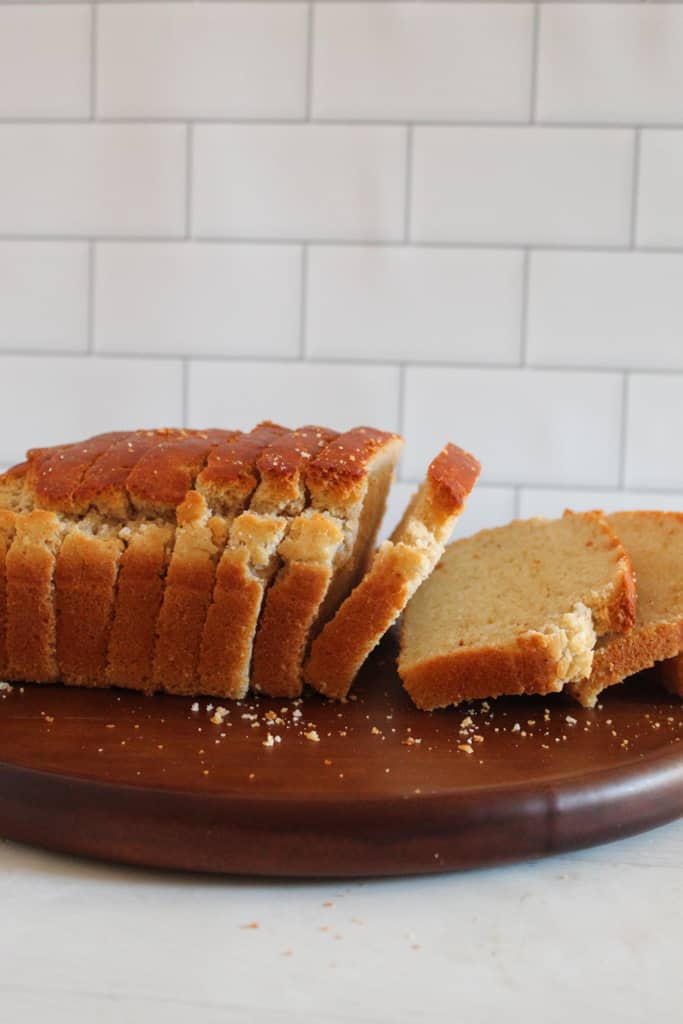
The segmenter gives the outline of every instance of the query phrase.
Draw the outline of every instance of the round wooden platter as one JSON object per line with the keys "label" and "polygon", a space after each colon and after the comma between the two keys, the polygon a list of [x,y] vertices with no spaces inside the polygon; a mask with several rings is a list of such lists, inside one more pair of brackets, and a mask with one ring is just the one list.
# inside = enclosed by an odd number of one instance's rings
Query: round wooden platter
{"label": "round wooden platter", "polygon": [[545,698],[517,698],[428,713],[413,708],[394,671],[395,648],[390,637],[368,662],[349,702],[339,706],[309,694],[301,703],[253,698],[231,706],[221,725],[207,705],[217,701],[172,697],[147,697],[126,691],[70,689],[58,686],[15,686],[0,699],[0,835],[50,848],[141,865],[204,871],[277,876],[374,876],[443,871],[526,858],[597,843],[643,830],[683,814],[683,707],[657,685],[656,674],[645,674],[605,693],[601,708],[585,712],[560,694]]}

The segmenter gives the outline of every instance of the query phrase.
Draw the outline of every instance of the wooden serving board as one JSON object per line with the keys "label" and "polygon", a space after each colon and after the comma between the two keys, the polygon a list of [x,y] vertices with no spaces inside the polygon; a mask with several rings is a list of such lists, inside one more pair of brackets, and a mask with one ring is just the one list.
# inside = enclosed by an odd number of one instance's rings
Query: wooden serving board
{"label": "wooden serving board", "polygon": [[683,815],[683,708],[649,673],[605,693],[602,709],[583,711],[564,697],[506,699],[486,705],[427,713],[416,710],[403,692],[394,669],[395,647],[389,637],[366,665],[355,691],[356,699],[340,706],[311,695],[299,704],[261,699],[231,706],[223,724],[211,723],[206,698],[192,711],[193,699],[35,685],[0,695],[0,835],[54,849],[135,864],[215,872],[288,876],[362,876],[436,872],[525,858],[596,843],[642,830]]}

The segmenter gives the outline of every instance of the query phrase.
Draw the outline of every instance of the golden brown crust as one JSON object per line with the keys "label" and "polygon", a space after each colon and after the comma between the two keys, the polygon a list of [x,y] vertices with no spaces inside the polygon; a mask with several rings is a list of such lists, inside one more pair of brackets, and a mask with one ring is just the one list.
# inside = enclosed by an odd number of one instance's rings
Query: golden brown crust
{"label": "golden brown crust", "polygon": [[128,518],[132,511],[126,487],[128,477],[146,453],[165,441],[177,440],[190,435],[186,431],[171,429],[133,431],[113,444],[96,459],[74,491],[72,504],[81,514],[93,506],[102,514],[124,519]]}
{"label": "golden brown crust", "polygon": [[330,573],[325,566],[302,562],[290,564],[285,575],[280,576],[267,592],[257,631],[252,660],[252,686],[255,691],[265,693],[273,697],[298,697],[303,689],[301,669],[316,612],[328,589]]}
{"label": "golden brown crust", "polygon": [[74,504],[73,496],[91,465],[114,444],[128,437],[130,432],[119,432],[97,435],[83,442],[48,450],[34,450],[33,457],[29,461],[27,485],[36,507],[60,512],[75,513],[79,510]]}
{"label": "golden brown crust", "polygon": [[7,677],[12,680],[40,682],[54,682],[59,676],[56,654],[56,629],[53,596],[53,580],[56,551],[61,540],[62,526],[57,516],[49,511],[36,510],[17,515],[15,521],[15,535],[6,557],[7,619]]}
{"label": "golden brown crust", "polygon": [[429,465],[427,478],[432,494],[432,501],[441,511],[442,515],[450,516],[462,509],[481,472],[481,464],[472,454],[449,442]]}
{"label": "golden brown crust", "polygon": [[377,456],[397,448],[396,459],[403,444],[401,436],[367,427],[358,427],[339,435],[322,450],[312,462],[306,476],[307,487],[315,497],[314,504],[318,507],[325,507],[334,514],[337,510],[344,512],[347,505],[361,500],[365,487],[370,466]]}
{"label": "golden brown crust", "polygon": [[213,448],[204,468],[197,478],[196,488],[209,502],[216,512],[222,512],[226,505],[243,507],[257,486],[258,478],[255,468],[256,460],[265,448],[290,432],[288,428],[266,421],[259,424],[249,433],[230,438]]}
{"label": "golden brown crust", "polygon": [[203,433],[171,439],[155,445],[141,457],[127,477],[126,484],[130,499],[136,510],[149,515],[171,514],[182,503],[213,449],[236,436],[236,431],[208,431]]}
{"label": "golden brown crust", "polygon": [[557,682],[556,660],[551,654],[543,637],[537,634],[523,636],[507,647],[492,647],[462,652],[456,660],[447,655],[431,659],[409,669],[402,668],[399,659],[399,671],[405,688],[418,708],[429,710],[458,703],[464,700],[489,698],[510,694],[546,694],[562,688]]}
{"label": "golden brown crust", "polygon": [[107,646],[114,607],[114,590],[123,543],[114,533],[108,536],[95,536],[83,532],[76,524],[67,533],[57,554],[54,578],[57,660],[61,680],[70,685],[93,687],[108,685],[106,677]]}
{"label": "golden brown crust", "polygon": [[112,685],[148,692],[153,691],[152,672],[157,622],[162,603],[164,584],[175,528],[172,524],[145,523],[134,529],[121,558],[115,596],[114,612],[107,654],[107,681]]}
{"label": "golden brown crust", "polygon": [[225,552],[219,563],[216,573],[212,601],[208,611],[204,627],[198,675],[201,683],[201,692],[237,699],[244,697],[248,688],[248,666],[252,647],[254,625],[257,620],[263,592],[261,582],[250,574],[246,564],[248,560],[247,551]]}
{"label": "golden brown crust", "polygon": [[673,658],[683,649],[683,621],[658,623],[638,627],[624,635],[607,637],[596,646],[590,678],[566,686],[567,693],[585,707],[594,707],[600,694],[604,689],[621,682],[627,677],[652,666],[657,662]]}
{"label": "golden brown crust", "polygon": [[0,681],[5,681],[8,669],[7,646],[7,590],[6,557],[15,532],[15,513],[5,509],[0,509]]}
{"label": "golden brown crust", "polygon": [[197,491],[189,491],[177,511],[178,523],[173,551],[166,576],[162,604],[157,624],[152,678],[154,687],[171,693],[190,694],[197,690],[196,670],[203,627],[212,594],[216,562],[220,552],[211,528],[209,511],[203,498]]}
{"label": "golden brown crust", "polygon": [[426,555],[407,545],[384,543],[377,554],[371,570],[343,603],[312,644],[310,656],[304,667],[304,680],[326,696],[337,699],[345,698],[358,671],[368,655],[391,626],[409,599],[414,589],[414,580],[430,570]]}
{"label": "golden brown crust", "polygon": [[305,499],[304,478],[312,459],[327,445],[337,437],[337,432],[320,426],[304,426],[279,437],[260,453],[256,461],[256,468],[260,481],[250,507],[256,513],[283,512],[296,515],[304,507]]}

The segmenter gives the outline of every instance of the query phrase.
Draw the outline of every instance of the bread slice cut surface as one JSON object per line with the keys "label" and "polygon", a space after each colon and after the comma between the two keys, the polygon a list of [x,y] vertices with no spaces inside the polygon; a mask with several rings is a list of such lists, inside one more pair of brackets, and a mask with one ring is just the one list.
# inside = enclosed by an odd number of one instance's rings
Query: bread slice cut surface
{"label": "bread slice cut surface", "polygon": [[409,603],[403,617],[398,670],[406,689],[419,708],[435,708],[473,699],[510,694],[543,694],[561,690],[567,682],[576,681],[590,673],[596,637],[611,632],[625,632],[634,625],[636,600],[633,571],[625,548],[600,512],[566,513],[560,520],[532,519],[479,533],[449,545],[435,570]]}

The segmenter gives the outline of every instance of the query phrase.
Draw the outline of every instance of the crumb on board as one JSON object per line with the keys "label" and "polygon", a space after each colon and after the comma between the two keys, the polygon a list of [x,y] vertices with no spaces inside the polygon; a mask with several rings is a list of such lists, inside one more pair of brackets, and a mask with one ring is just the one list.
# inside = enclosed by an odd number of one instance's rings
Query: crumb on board
{"label": "crumb on board", "polygon": [[318,733],[316,729],[311,729],[303,733],[305,739],[312,742],[319,742],[320,738]]}

